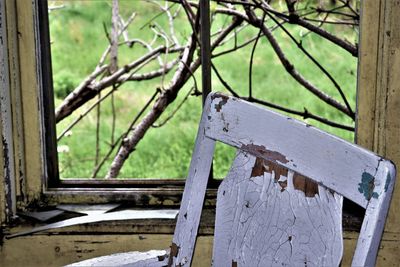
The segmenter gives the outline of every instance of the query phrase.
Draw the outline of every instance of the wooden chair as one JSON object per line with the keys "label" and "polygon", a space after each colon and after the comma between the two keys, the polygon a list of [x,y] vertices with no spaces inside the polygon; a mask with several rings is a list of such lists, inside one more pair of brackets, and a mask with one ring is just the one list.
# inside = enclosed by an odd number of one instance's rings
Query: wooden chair
{"label": "wooden chair", "polygon": [[353,260],[352,266],[374,266],[390,202],[395,180],[395,166],[389,161],[369,151],[303,123],[259,107],[242,100],[216,93],[208,95],[200,124],[172,244],[169,251],[155,251],[142,255],[140,260],[133,257],[123,263],[132,266],[190,266],[195,245],[197,232],[216,140],[235,147],[238,152],[230,171],[221,184],[218,191],[213,256],[213,265],[217,267],[226,266],[339,266],[343,251],[342,228],[342,200],[343,196],[366,209],[365,215]]}

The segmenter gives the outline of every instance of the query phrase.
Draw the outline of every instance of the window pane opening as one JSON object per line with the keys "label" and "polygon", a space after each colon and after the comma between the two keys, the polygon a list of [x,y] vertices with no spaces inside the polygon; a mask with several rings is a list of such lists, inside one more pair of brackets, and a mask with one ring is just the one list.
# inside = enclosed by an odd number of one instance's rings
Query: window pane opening
{"label": "window pane opening", "polygon": [[[122,144],[136,139],[130,138],[151,112],[160,112],[154,106],[163,93],[168,92],[181,63],[184,48],[188,46],[193,30],[188,18],[197,14],[197,6],[193,5],[190,9],[174,1],[56,1],[48,0],[50,38],[53,70],[54,101],[57,111],[64,107],[63,112],[56,112],[59,167],[61,179],[88,178],[103,178],[107,176]],[[213,70],[212,83],[213,90],[237,95],[251,101],[272,107],[268,102],[283,108],[277,110],[349,140],[354,139],[354,112],[356,93],[357,58],[349,52],[358,43],[358,11],[359,1],[350,1],[348,6],[344,6],[338,1],[321,1],[320,6],[314,1],[305,1],[295,6],[297,14],[308,23],[323,29],[350,44],[349,48],[343,48],[310,29],[286,23],[283,16],[273,16],[261,8],[255,8],[255,15],[273,35],[285,57],[308,82],[341,105],[330,105],[307,88],[286,69],[271,42],[260,29],[245,21],[234,25],[234,17],[227,6],[211,1],[212,15],[211,38],[214,43],[232,24],[234,29],[227,34],[212,53]],[[144,137],[137,143],[119,171],[117,177],[130,178],[184,178],[187,174],[201,111],[201,89],[200,68],[187,71],[186,81],[177,92],[177,98],[165,107],[157,120],[146,126]],[[215,177],[219,178],[225,175],[235,154],[234,150],[218,145],[213,167]],[[80,101],[71,97],[84,82],[90,80],[85,87],[100,94],[91,92],[89,101]],[[117,82],[110,82],[103,86],[111,75],[147,56],[144,61],[116,78]],[[289,9],[278,1],[271,1],[271,7],[279,13],[285,14]],[[102,63],[102,55],[117,40],[117,59],[113,60],[110,50]],[[198,60],[200,47],[196,45],[192,61],[182,67],[188,69]],[[65,106],[66,99],[73,99],[74,106]],[[242,14],[247,14],[240,5],[237,9]],[[346,99],[339,92],[337,86],[343,89]],[[159,48],[160,52],[153,56],[148,55]],[[307,53],[297,47],[303,46]],[[321,65],[322,70],[314,61]]]}

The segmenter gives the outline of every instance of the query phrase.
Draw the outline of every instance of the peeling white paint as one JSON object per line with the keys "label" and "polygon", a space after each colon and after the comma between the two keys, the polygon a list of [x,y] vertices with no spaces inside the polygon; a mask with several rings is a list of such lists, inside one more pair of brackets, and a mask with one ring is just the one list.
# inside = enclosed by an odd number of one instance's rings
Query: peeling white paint
{"label": "peeling white paint", "polygon": [[1,119],[0,126],[0,130],[4,161],[3,174],[5,186],[6,206],[6,216],[7,220],[11,220],[16,215],[15,182],[15,174],[14,153],[12,129],[12,120],[11,97],[9,80],[9,76],[7,40],[7,36],[5,10],[5,5],[4,1],[0,1],[0,107],[1,111],[0,118]]}
{"label": "peeling white paint", "polygon": [[288,171],[288,177],[280,176],[281,181],[288,180],[287,186],[283,192],[279,183],[274,180],[275,173],[266,172],[258,177],[250,177],[255,161],[255,157],[242,152],[238,154],[231,170],[221,185],[218,192],[213,261],[215,266],[231,266],[232,261],[237,262],[238,266],[338,266],[341,260],[343,248],[342,241],[342,197],[337,194],[330,193],[328,189],[319,186],[319,193],[313,197],[306,197],[304,192],[295,189],[293,183],[293,171]]}
{"label": "peeling white paint", "polygon": [[[217,267],[230,266],[338,266],[341,260],[343,248],[342,231],[342,194],[367,209],[353,260],[352,266],[374,266],[392,194],[396,173],[394,164],[362,148],[299,122],[232,97],[210,94],[207,99],[199,129],[188,177],[186,183],[169,258],[168,266],[187,266],[191,265],[210,168],[216,140],[240,149],[228,175],[218,189],[216,222],[214,242],[213,265]],[[373,185],[364,188],[371,188],[378,196],[367,199],[358,189],[361,178],[364,172],[373,173]],[[258,160],[263,166],[255,165]],[[229,122],[229,129],[224,128]]]}

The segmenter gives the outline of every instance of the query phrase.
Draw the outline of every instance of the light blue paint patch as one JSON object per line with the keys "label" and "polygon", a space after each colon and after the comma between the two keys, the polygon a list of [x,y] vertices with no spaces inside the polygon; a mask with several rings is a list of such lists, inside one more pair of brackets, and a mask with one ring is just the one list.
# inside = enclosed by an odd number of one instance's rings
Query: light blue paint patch
{"label": "light blue paint patch", "polygon": [[388,172],[387,176],[384,188],[384,190],[386,193],[388,189],[391,181],[391,177],[389,173]]}
{"label": "light blue paint patch", "polygon": [[380,195],[376,192],[373,192],[375,186],[374,182],[375,178],[370,173],[366,172],[365,171],[362,175],[361,183],[359,183],[358,191],[363,194],[366,199],[369,200],[372,198],[378,198],[379,196]]}

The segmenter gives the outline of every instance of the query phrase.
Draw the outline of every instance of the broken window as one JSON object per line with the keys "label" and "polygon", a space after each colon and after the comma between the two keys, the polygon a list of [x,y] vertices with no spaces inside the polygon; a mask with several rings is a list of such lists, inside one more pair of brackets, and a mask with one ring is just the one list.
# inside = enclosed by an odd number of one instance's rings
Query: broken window
{"label": "broken window", "polygon": [[[188,167],[201,110],[202,83],[200,74],[202,47],[199,4],[187,1],[50,1],[39,4],[40,28],[45,108],[46,150],[49,173],[48,186],[53,187],[123,187],[155,188],[168,185],[182,186]],[[353,139],[359,10],[359,1],[324,1],[317,3],[307,1],[284,5],[279,0],[248,5],[229,1],[211,2],[211,51],[209,66],[212,71],[212,91],[223,91],[296,117],[347,139]],[[222,178],[228,169],[235,152],[222,146],[217,149],[212,176]]]}

